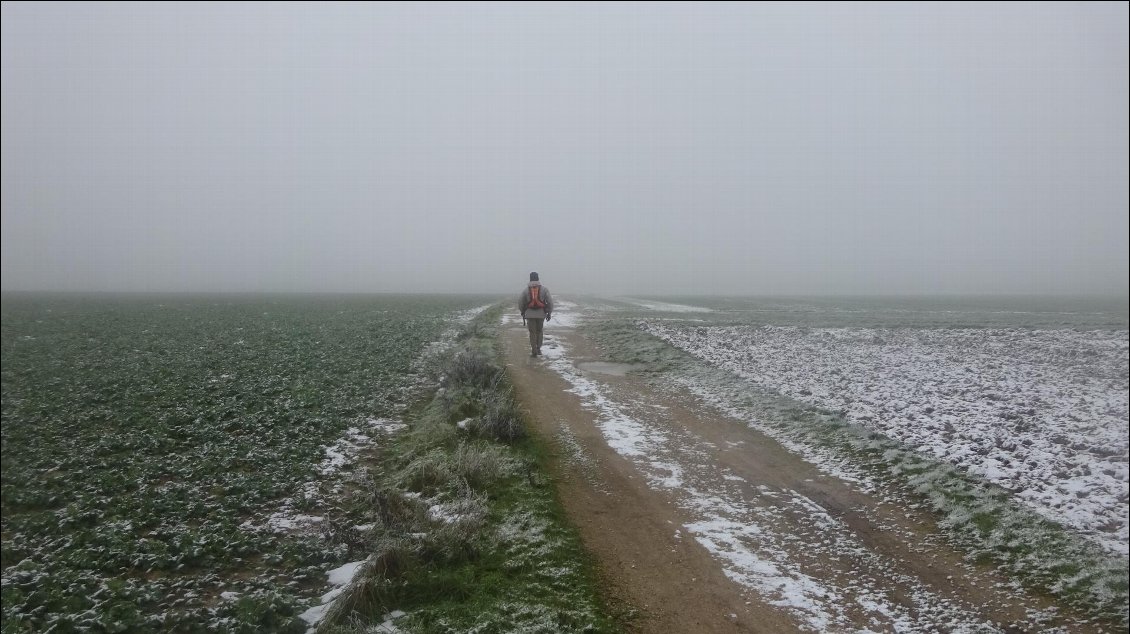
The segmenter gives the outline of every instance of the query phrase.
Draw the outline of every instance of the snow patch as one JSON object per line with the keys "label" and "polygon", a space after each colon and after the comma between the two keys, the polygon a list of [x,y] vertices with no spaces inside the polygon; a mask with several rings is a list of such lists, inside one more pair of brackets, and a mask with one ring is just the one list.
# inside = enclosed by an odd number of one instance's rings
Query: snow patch
{"label": "snow patch", "polygon": [[659,312],[678,313],[687,313],[714,312],[712,309],[704,307],[656,301],[652,300],[642,300],[630,298],[623,298],[624,301],[640,306],[647,309]]}
{"label": "snow patch", "polygon": [[581,312],[579,306],[573,302],[569,301],[554,301],[554,310],[550,321],[544,325],[548,329],[575,328],[583,322],[584,316]]}
{"label": "snow patch", "polygon": [[393,623],[398,619],[407,616],[405,612],[399,610],[395,610],[386,614],[382,618],[384,619],[382,623],[373,627],[369,631],[375,634],[400,634],[404,631],[400,629]]}
{"label": "snow patch", "polygon": [[332,445],[324,447],[326,455],[317,470],[323,475],[331,475],[351,464],[362,449],[371,444],[373,434],[392,434],[403,429],[407,426],[399,421],[381,418],[367,418],[362,425],[350,427],[344,432],[344,436]]}
{"label": "snow patch", "polygon": [[364,560],[345,564],[326,573],[329,585],[338,586],[345,585],[353,579],[357,572],[364,563]]}
{"label": "snow patch", "polygon": [[324,520],[324,517],[305,514],[292,514],[286,511],[281,511],[273,514],[269,517],[266,523],[267,527],[272,531],[282,533],[310,532],[310,529],[321,524]]}
{"label": "snow patch", "polygon": [[[337,598],[341,595],[345,588],[356,576],[364,564],[366,560],[362,560],[345,564],[326,573],[328,585],[334,586],[330,591],[322,595],[318,604],[303,612],[298,616],[310,626],[315,626],[323,620]],[[308,633],[315,631],[316,627],[312,627],[307,630]]]}
{"label": "snow patch", "polygon": [[[296,508],[308,508],[310,503],[323,497],[321,490],[325,482],[331,482],[330,490],[340,492],[343,486],[342,471],[354,464],[359,453],[372,444],[375,437],[394,434],[406,428],[405,423],[390,419],[370,417],[359,424],[348,428],[337,442],[324,447],[325,456],[316,468],[316,472],[323,480],[304,483],[297,496],[283,500],[280,509],[272,514],[261,525],[250,519],[242,523],[240,527],[247,531],[266,530],[273,532],[310,535],[319,532],[324,517],[300,512]],[[297,504],[300,498],[303,504]]]}

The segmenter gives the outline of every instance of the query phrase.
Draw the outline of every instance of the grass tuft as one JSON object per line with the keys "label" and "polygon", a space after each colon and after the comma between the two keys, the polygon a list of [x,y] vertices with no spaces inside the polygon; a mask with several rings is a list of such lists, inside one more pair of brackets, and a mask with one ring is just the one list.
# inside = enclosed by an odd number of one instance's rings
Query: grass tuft
{"label": "grass tuft", "polygon": [[487,388],[496,385],[502,372],[501,367],[495,363],[488,352],[481,349],[468,347],[458,351],[446,365],[444,375],[449,383],[458,386],[470,386],[482,388]]}
{"label": "grass tuft", "polygon": [[489,393],[484,399],[484,411],[471,425],[472,431],[484,437],[506,443],[513,443],[526,437],[526,431],[521,412],[515,403],[509,391],[504,392],[496,390]]}

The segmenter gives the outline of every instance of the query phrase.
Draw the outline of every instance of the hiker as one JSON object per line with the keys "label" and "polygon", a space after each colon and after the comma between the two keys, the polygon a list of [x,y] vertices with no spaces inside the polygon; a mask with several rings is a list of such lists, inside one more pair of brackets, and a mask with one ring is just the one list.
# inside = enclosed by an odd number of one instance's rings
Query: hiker
{"label": "hiker", "polygon": [[531,356],[537,356],[541,354],[544,322],[550,320],[553,307],[552,299],[548,289],[540,283],[538,272],[531,272],[529,276],[530,281],[520,296],[519,307],[523,320],[529,331],[531,350]]}

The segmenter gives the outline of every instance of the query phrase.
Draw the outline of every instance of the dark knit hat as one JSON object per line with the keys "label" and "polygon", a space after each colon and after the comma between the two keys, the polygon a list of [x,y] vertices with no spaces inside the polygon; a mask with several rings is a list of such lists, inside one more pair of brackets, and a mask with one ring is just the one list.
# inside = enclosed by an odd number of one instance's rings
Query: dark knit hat
{"label": "dark knit hat", "polygon": [[530,281],[539,281],[539,276],[537,272],[531,272],[529,277]]}

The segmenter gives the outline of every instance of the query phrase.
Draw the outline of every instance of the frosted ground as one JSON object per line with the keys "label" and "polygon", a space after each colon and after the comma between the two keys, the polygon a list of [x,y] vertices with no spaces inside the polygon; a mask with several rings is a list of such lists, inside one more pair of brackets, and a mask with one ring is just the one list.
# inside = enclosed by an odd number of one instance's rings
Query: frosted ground
{"label": "frosted ground", "polygon": [[1098,331],[1005,329],[807,328],[772,326],[693,327],[646,321],[643,329],[702,359],[757,384],[818,407],[843,412],[859,425],[882,433],[928,455],[969,470],[1013,492],[1044,517],[1071,526],[1112,551],[1128,554],[1127,488],[1130,477],[1127,462],[1127,330]]}

